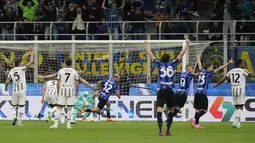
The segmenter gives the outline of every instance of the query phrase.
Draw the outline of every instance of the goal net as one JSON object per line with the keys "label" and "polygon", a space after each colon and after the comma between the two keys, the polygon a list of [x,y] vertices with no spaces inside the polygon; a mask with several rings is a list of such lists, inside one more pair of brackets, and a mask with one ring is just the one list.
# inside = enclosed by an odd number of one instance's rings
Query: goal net
{"label": "goal net", "polygon": [[[55,73],[60,69],[64,67],[64,60],[67,58],[71,58],[73,62],[72,67],[78,71],[81,77],[85,79],[89,82],[95,84],[99,81],[105,79],[112,78],[115,73],[120,74],[121,78],[119,85],[122,98],[118,100],[117,98],[111,96],[111,113],[114,118],[121,120],[155,120],[155,114],[157,82],[157,76],[158,72],[144,50],[144,41],[74,41],[0,41],[0,54],[1,64],[4,69],[3,74],[1,72],[1,83],[4,83],[9,70],[14,67],[14,60],[17,58],[22,58],[23,63],[25,64],[29,61],[30,53],[28,49],[28,45],[33,45],[35,53],[34,63],[27,72],[26,76],[28,85],[27,86],[27,92],[28,100],[30,96],[37,96],[40,100],[42,85],[46,80],[40,80],[35,77],[38,75],[46,75]],[[169,54],[171,59],[176,57],[185,45],[185,40],[147,40],[156,58],[160,59],[163,54]],[[185,65],[189,64],[196,65],[196,55],[200,55],[210,43],[191,43],[188,51],[183,58],[182,63],[178,66],[177,71],[181,71],[185,70]],[[42,110],[39,99],[37,104],[31,103],[29,104],[36,107],[28,107],[32,115],[33,114],[38,114],[38,110]],[[92,91],[90,88],[83,84],[80,84],[79,91]],[[183,116],[186,110],[184,110],[182,120],[186,120],[187,116]],[[102,118],[106,116],[101,113]],[[178,82],[176,79],[176,85]]]}

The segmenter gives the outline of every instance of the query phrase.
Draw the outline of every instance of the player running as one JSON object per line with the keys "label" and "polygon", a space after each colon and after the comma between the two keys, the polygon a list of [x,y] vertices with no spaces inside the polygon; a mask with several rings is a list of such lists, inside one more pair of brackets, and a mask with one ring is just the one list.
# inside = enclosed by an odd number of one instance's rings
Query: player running
{"label": "player running", "polygon": [[236,62],[235,67],[237,67],[233,69],[228,72],[226,76],[221,79],[218,83],[213,86],[216,87],[223,83],[225,81],[229,79],[230,79],[232,89],[233,103],[236,109],[235,118],[232,125],[235,128],[241,128],[240,119],[244,104],[245,104],[245,93],[246,79],[247,75],[249,77],[255,77],[255,75],[254,73],[250,73],[245,69],[244,68],[244,64],[242,59],[240,59]]}
{"label": "player running", "polygon": [[164,110],[164,105],[166,104],[169,111],[167,118],[167,129],[165,133],[165,135],[171,135],[170,129],[173,119],[174,115],[175,117],[174,109],[175,103],[174,105],[175,99],[175,97],[173,89],[174,87],[174,76],[176,69],[182,58],[188,49],[189,47],[189,40],[186,40],[186,46],[175,59],[170,60],[170,56],[168,54],[164,54],[159,62],[158,58],[157,60],[151,51],[147,42],[146,40],[145,43],[144,48],[146,51],[148,56],[150,57],[154,64],[158,69],[159,74],[158,75],[158,85],[159,89],[157,93],[157,120],[160,133],[158,134],[163,137],[162,126],[162,113]]}
{"label": "player running", "polygon": [[[107,121],[114,121],[111,119],[110,112],[110,103],[109,98],[115,91],[116,96],[120,99],[120,93],[119,88],[117,84],[120,79],[120,75],[117,74],[116,73],[112,79],[104,80],[98,82],[98,86],[101,91],[98,98],[99,102],[96,108],[89,109],[85,109],[85,112],[91,112],[98,113],[103,109],[105,105],[107,105],[106,109],[107,113]],[[102,84],[104,85],[102,89]]]}
{"label": "player running", "polygon": [[180,110],[185,105],[189,91],[190,84],[193,78],[198,76],[198,73],[193,74],[193,66],[189,64],[185,66],[186,71],[184,72],[177,72],[176,74],[179,79],[179,86],[175,94],[175,101],[176,103],[174,112],[174,116],[178,115],[177,114]]}
{"label": "player running", "polygon": [[200,57],[197,57],[199,69],[200,69],[199,75],[198,84],[197,90],[194,97],[194,108],[196,109],[195,118],[194,116],[195,120],[192,118],[191,117],[190,122],[193,128],[196,129],[203,129],[204,127],[199,124],[199,119],[207,112],[208,108],[208,103],[207,92],[209,84],[214,73],[216,73],[223,69],[227,67],[228,65],[233,63],[232,59],[226,64],[222,65],[216,69],[213,69],[213,65],[210,63],[206,63],[203,68],[200,60]]}
{"label": "player running", "polygon": [[22,63],[22,59],[15,59],[15,67],[9,71],[8,77],[5,83],[5,91],[8,91],[8,85],[10,82],[11,79],[13,83],[12,95],[11,102],[13,114],[13,120],[12,125],[15,125],[17,120],[18,120],[18,124],[16,125],[22,126],[22,119],[24,112],[24,108],[26,101],[26,71],[33,63],[34,51],[32,47],[33,46],[29,46],[30,54],[31,55],[30,58],[29,62],[24,66]]}
{"label": "player running", "polygon": [[[75,70],[71,67],[72,65],[72,59],[69,58],[65,60],[65,63],[66,67],[59,70],[57,78],[57,91],[59,96],[58,97],[57,110],[55,114],[55,123],[49,128],[54,129],[58,128],[58,125],[62,110],[63,106],[67,106],[67,129],[71,129],[71,124],[72,108],[74,105],[74,98],[78,96],[79,84],[79,76],[76,70]],[[75,97],[73,93],[74,88],[74,84],[75,86]]]}
{"label": "player running", "polygon": [[[99,89],[95,89],[94,92],[87,92],[89,91],[81,92],[79,93],[77,98],[75,100],[75,104],[73,110],[72,122],[70,123],[75,124],[77,123],[75,121],[78,116],[83,113],[82,109],[85,108],[94,108],[95,106],[95,99],[97,96],[98,98],[99,92],[100,94]],[[90,116],[90,112],[86,112],[83,116],[83,118],[82,122],[87,122],[87,118]]]}

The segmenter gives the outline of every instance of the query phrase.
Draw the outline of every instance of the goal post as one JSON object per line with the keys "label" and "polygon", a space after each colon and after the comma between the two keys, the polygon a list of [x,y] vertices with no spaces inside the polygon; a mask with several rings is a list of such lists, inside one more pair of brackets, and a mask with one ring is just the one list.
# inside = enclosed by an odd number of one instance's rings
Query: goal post
{"label": "goal post", "polygon": [[[147,96],[156,95],[157,85],[157,71],[144,50],[144,40],[100,40],[96,41],[92,40],[82,41],[83,40],[43,41],[36,41],[0,41],[0,59],[5,62],[5,63],[9,69],[13,67],[15,58],[22,58],[23,63],[27,63],[29,58],[28,46],[33,45],[35,54],[34,59],[34,63],[28,71],[27,78],[27,82],[32,84],[43,83],[44,81],[39,80],[35,77],[38,75],[45,75],[57,72],[61,68],[64,66],[64,59],[68,58],[72,58],[72,67],[79,71],[80,71],[81,77],[86,79],[91,83],[96,83],[100,80],[110,78],[116,73],[120,74],[124,78],[120,82],[121,92],[123,96]],[[171,59],[177,56],[177,55],[186,45],[186,40],[146,40],[150,46],[150,47],[156,58],[160,58],[164,54],[169,54]],[[201,54],[210,43],[191,43],[188,51],[184,56],[182,60],[182,65],[177,66],[179,71],[185,71],[185,65],[190,64],[195,65],[196,61],[196,55]],[[28,86],[29,90],[33,90],[30,94],[41,94],[41,89],[36,89],[40,87],[35,85],[36,88],[30,88],[33,86]],[[182,122],[187,120],[186,114],[187,110],[182,110]],[[80,90],[91,90],[84,86],[81,86]],[[126,108],[122,108],[127,112]]]}

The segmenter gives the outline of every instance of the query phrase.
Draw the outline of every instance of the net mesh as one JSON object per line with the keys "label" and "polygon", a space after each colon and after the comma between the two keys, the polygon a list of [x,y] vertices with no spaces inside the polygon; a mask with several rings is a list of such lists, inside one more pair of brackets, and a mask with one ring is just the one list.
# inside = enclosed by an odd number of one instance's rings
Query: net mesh
{"label": "net mesh", "polygon": [[[40,80],[37,81],[34,74],[39,75],[46,75],[54,73],[64,67],[64,60],[67,58],[74,58],[75,63],[74,67],[79,72],[81,76],[91,83],[95,83],[100,80],[109,78],[113,74],[117,73],[121,75],[120,87],[122,91],[122,95],[155,95],[156,86],[152,83],[157,83],[157,71],[152,63],[147,58],[143,41],[134,43],[130,42],[116,43],[107,43],[95,41],[91,43],[74,43],[46,43],[23,43],[25,44],[17,43],[6,44],[4,43],[0,44],[1,64],[5,70],[1,71],[1,83],[4,83],[8,72],[14,65],[14,58],[22,58],[24,65],[28,62],[30,55],[27,47],[32,44],[37,51],[37,55],[35,55],[35,64],[27,71],[27,82],[29,83],[44,82]],[[172,58],[176,57],[182,49],[183,43],[182,41],[178,42],[173,42],[161,43],[160,41],[151,43],[149,41],[151,49],[153,52],[156,58],[160,59],[163,54],[169,54],[171,59]],[[191,43],[188,53],[188,59],[187,63],[195,65],[196,61],[196,55],[200,56],[209,43]],[[180,64],[177,70],[182,72],[182,64]],[[72,49],[75,50],[75,57],[73,57]],[[132,93],[130,90],[131,88],[135,88]],[[108,55],[110,51],[112,55]]]}
{"label": "net mesh", "polygon": [[[79,73],[81,77],[85,79],[90,83],[96,84],[99,80],[108,79],[114,74],[117,73],[121,75],[121,79],[119,83],[121,94],[123,96],[141,96],[156,95],[157,83],[157,70],[149,59],[147,59],[147,55],[144,49],[144,41],[137,42],[129,41],[125,41],[117,43],[112,43],[101,41],[88,42],[86,41],[80,42],[72,41],[64,43],[54,43],[54,41],[37,42],[19,43],[12,43],[8,44],[2,41],[1,41],[0,46],[1,72],[0,82],[4,83],[7,77],[9,70],[14,67],[14,60],[17,58],[22,58],[23,63],[25,64],[29,61],[30,53],[28,49],[28,45],[33,45],[35,50],[34,64],[28,69],[26,76],[28,85],[27,88],[27,96],[41,96],[42,85],[45,81],[36,79],[35,76],[40,75],[46,75],[55,73],[60,69],[64,67],[64,60],[67,58],[72,58],[75,62],[73,66]],[[147,41],[156,58],[160,59],[163,54],[169,54],[171,59],[176,57],[182,49],[184,41],[174,42],[169,41],[165,42],[160,41],[154,42]],[[200,56],[209,44],[210,43],[191,43],[189,49],[187,56],[188,58],[186,64],[196,65],[196,55]],[[80,91],[91,91],[90,87],[80,84]],[[182,66],[186,66],[181,64],[177,68],[178,71],[182,71]],[[136,110],[141,107],[136,106]],[[103,118],[105,115],[101,114]],[[153,112],[155,111],[153,106]]]}

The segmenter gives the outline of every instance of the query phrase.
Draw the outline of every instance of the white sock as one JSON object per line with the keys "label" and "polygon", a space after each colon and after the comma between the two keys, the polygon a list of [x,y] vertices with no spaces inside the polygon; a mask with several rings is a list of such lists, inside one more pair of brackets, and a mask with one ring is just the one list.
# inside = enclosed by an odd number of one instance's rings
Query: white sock
{"label": "white sock", "polygon": [[57,109],[57,111],[55,113],[55,124],[54,125],[58,126],[58,123],[61,116],[61,112],[62,110],[61,109]]}
{"label": "white sock", "polygon": [[65,119],[66,114],[64,108],[62,108],[61,113],[61,121],[64,121]]}
{"label": "white sock", "polygon": [[70,108],[67,112],[67,121],[70,122],[71,120],[72,114],[72,110]]}
{"label": "white sock", "polygon": [[12,107],[13,119],[15,119],[17,118],[17,106],[14,106]]}
{"label": "white sock", "polygon": [[236,112],[235,116],[237,121],[240,122],[240,119],[242,111],[241,109],[237,109]]}
{"label": "white sock", "polygon": [[18,106],[18,121],[22,121],[23,116],[24,112],[25,106],[20,107],[22,106]]}

